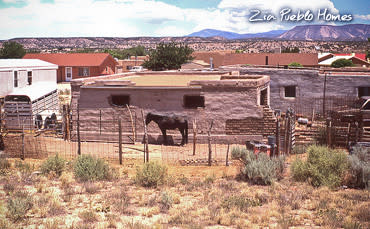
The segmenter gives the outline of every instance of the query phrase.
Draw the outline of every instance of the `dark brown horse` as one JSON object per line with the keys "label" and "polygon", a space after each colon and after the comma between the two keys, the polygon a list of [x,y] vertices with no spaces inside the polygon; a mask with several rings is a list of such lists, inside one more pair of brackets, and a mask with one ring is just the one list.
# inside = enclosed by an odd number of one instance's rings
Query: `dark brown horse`
{"label": "dark brown horse", "polygon": [[168,144],[167,139],[166,130],[168,129],[172,130],[177,129],[179,130],[182,136],[181,146],[187,143],[188,143],[188,124],[187,120],[183,117],[179,116],[166,116],[150,113],[146,114],[145,122],[147,126],[151,121],[154,121],[158,126],[160,128],[163,135],[164,140],[164,144]]}

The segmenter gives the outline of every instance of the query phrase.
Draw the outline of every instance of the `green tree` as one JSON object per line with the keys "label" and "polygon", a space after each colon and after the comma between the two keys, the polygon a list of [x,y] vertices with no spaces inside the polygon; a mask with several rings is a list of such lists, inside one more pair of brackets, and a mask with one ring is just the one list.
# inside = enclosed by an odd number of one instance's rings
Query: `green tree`
{"label": "green tree", "polygon": [[11,58],[22,58],[26,53],[26,52],[22,45],[16,42],[13,41],[3,42],[3,46],[0,50],[0,58],[8,59]]}
{"label": "green tree", "polygon": [[193,51],[191,48],[186,45],[181,44],[171,43],[166,44],[161,42],[157,47],[157,48],[151,51],[149,55],[149,60],[144,62],[143,65],[146,68],[156,71],[176,69],[179,69],[183,63],[185,63],[194,58],[191,55]]}
{"label": "green tree", "polygon": [[332,61],[331,67],[338,68],[349,66],[354,66],[354,65],[351,60],[346,60],[348,59],[340,58],[342,59],[338,59],[333,62]]}
{"label": "green tree", "polygon": [[294,67],[303,67],[303,65],[297,62],[293,62],[291,63],[287,66]]}

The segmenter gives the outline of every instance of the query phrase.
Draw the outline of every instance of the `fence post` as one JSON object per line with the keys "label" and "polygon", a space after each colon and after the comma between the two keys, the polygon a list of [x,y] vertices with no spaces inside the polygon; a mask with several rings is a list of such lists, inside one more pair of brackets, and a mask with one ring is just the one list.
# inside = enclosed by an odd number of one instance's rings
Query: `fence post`
{"label": "fence post", "polygon": [[348,147],[350,139],[350,132],[351,126],[351,122],[348,123],[347,132],[346,147]]}
{"label": "fence post", "polygon": [[213,124],[213,120],[212,120],[208,130],[207,132],[208,134],[208,146],[209,150],[208,161],[208,166],[211,166],[212,164],[212,154],[211,139],[211,131]]}
{"label": "fence post", "polygon": [[119,117],[118,121],[118,125],[119,139],[119,162],[121,166],[122,164],[122,131],[121,120]]}
{"label": "fence post", "polygon": [[130,116],[131,126],[132,126],[133,138],[133,142],[135,145],[136,139],[136,132],[134,124],[133,119],[132,113],[128,105],[126,103],[126,109],[127,107]]}
{"label": "fence post", "polygon": [[78,152],[77,150],[78,155],[81,155],[81,146],[80,131],[80,123],[79,108],[79,102],[77,105],[77,130],[78,146]]}
{"label": "fence post", "polygon": [[143,110],[141,110],[142,119],[143,119],[144,135],[144,163],[147,162],[149,162],[149,153],[148,144],[147,127],[145,122],[144,113],[143,115]]}
{"label": "fence post", "polygon": [[197,130],[196,130],[197,128],[196,123],[196,119],[194,119],[193,122],[193,156],[195,155],[196,149],[196,138]]}
{"label": "fence post", "polygon": [[226,166],[229,166],[228,159],[229,152],[229,148],[230,144],[228,143],[226,155]]}
{"label": "fence post", "polygon": [[22,141],[22,152],[21,159],[24,160],[25,160],[25,151],[24,136],[24,120],[22,120],[22,133],[21,137]]}
{"label": "fence post", "polygon": [[327,77],[327,73],[325,73],[324,83],[323,94],[323,117],[326,117],[326,110],[325,112],[326,108],[326,89]]}
{"label": "fence post", "polygon": [[273,153],[278,155],[280,154],[280,118],[278,115],[276,125],[276,153],[275,152]]}

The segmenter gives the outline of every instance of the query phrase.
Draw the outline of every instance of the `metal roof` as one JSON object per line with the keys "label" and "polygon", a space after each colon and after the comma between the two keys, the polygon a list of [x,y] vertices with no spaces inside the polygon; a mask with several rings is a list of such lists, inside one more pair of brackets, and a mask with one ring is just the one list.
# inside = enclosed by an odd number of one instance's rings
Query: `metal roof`
{"label": "metal roof", "polygon": [[5,71],[18,70],[25,69],[23,70],[32,69],[57,69],[58,67],[57,65],[44,61],[37,59],[0,59],[0,71]]}

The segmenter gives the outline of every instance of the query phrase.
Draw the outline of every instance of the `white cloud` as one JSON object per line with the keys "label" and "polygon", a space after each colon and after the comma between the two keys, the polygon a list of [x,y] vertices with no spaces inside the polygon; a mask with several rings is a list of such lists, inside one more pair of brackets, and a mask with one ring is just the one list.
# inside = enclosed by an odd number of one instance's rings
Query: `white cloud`
{"label": "white cloud", "polygon": [[[336,15],[338,11],[330,0],[293,1],[287,0],[222,0],[217,8],[201,9],[183,9],[166,3],[153,0],[106,0],[102,1],[86,0],[55,0],[53,4],[43,4],[38,0],[5,0],[6,2],[27,1],[27,5],[22,8],[0,8],[0,39],[4,39],[16,37],[35,36],[118,36],[126,37],[133,36],[180,36],[204,29],[209,28],[242,33],[260,32],[277,29],[281,29],[293,26],[293,24],[283,24],[278,21],[262,23],[252,23],[248,21],[251,9],[259,9],[273,13],[278,16],[281,8],[286,6],[295,10],[299,9],[303,10],[307,9],[316,10],[320,8],[326,8]],[[368,19],[369,15],[358,15],[364,17]],[[187,26],[176,26],[182,24]]]}
{"label": "white cloud", "polygon": [[370,14],[366,15],[357,15],[356,13],[355,18],[356,18],[364,20],[370,20]]}

